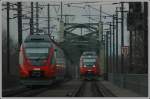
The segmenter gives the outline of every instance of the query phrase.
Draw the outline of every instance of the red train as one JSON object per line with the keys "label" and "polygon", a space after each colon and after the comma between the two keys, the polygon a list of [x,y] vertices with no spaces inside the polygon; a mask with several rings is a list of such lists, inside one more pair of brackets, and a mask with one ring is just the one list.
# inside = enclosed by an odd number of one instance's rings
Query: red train
{"label": "red train", "polygon": [[52,81],[57,80],[63,80],[65,75],[65,69],[67,64],[66,61],[67,61],[63,52],[48,35],[39,35],[35,34],[37,35],[31,35],[26,38],[20,49],[19,58],[20,71],[21,83],[23,83],[25,85],[47,85],[52,83]]}
{"label": "red train", "polygon": [[83,52],[83,53],[80,58],[80,76],[81,78],[87,80],[85,79],[90,80],[96,79],[94,80],[98,79],[98,78],[102,73],[99,63],[99,59],[95,52],[91,51],[87,51],[89,52]]}

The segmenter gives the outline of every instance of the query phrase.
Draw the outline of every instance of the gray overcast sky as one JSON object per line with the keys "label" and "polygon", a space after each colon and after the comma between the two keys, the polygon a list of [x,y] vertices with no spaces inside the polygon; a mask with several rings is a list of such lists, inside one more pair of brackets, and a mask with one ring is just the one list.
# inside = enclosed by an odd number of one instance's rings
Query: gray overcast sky
{"label": "gray overcast sky", "polygon": [[[78,1],[71,1],[65,2],[63,1],[63,14],[68,14],[75,15],[75,17],[70,18],[69,22],[80,23],[86,23],[90,21],[89,20],[89,19],[80,15],[89,15],[87,14],[94,15],[99,15],[99,12],[91,8],[89,9],[87,5],[90,5],[95,8],[99,9],[100,3],[102,6],[102,11],[112,15],[113,14],[115,14],[115,9],[116,7],[120,7],[120,4],[112,5],[113,2],[102,2],[89,4],[72,4],[69,8],[66,4],[65,6],[64,4],[71,3],[75,3],[84,2],[82,0]],[[17,19],[12,19],[14,20],[10,20],[10,34],[15,41],[17,41]],[[58,39],[59,21],[55,19],[51,19],[51,26],[56,25],[56,29],[53,30],[53,35],[55,36],[56,40]],[[55,7],[51,6],[50,9],[50,13],[51,17],[60,17],[60,7]],[[129,38],[129,34],[126,28],[126,13],[124,19],[125,19],[124,23],[125,28],[124,29],[125,41],[125,45],[128,45]],[[28,1],[22,3],[24,9],[23,10],[23,14],[26,14],[28,10],[29,12],[30,10],[29,5],[30,7],[30,2],[26,2]],[[2,25],[3,25],[2,29],[6,29],[6,11],[5,9],[2,13]],[[40,11],[39,16],[42,17],[47,17],[47,7],[46,7],[41,10]],[[43,21],[48,19],[40,19],[39,22],[39,27],[47,27],[47,21]],[[53,4],[60,4],[60,2],[56,1],[47,2],[47,1],[45,2],[39,2],[40,5],[47,5],[48,3],[52,5]],[[29,30],[25,30],[27,31],[23,31],[23,40],[28,34],[29,36]],[[15,11],[10,11],[10,17],[13,17],[17,12]],[[110,18],[104,19],[103,17],[103,22],[108,22],[113,20]],[[29,28],[29,24],[27,25],[23,25],[23,29]],[[29,23],[29,20],[27,20],[23,19],[23,23]],[[128,10],[128,4],[125,4],[125,10]],[[97,18],[97,23],[99,19],[98,18],[100,17],[95,17],[93,18]],[[93,2],[99,0],[90,0]],[[119,31],[119,39],[120,37],[121,31],[120,33]],[[79,7],[85,7],[85,9],[81,8]],[[78,31],[73,31],[76,32],[78,35]],[[80,6],[78,7],[72,7],[74,6]],[[27,16],[30,16],[30,14],[27,14]],[[104,28],[109,28],[105,26]],[[89,22],[94,22],[95,21],[91,21]],[[104,15],[106,14],[101,14]],[[5,3],[4,1],[3,3]],[[13,3],[15,3],[14,1]],[[35,6],[35,3],[34,4]],[[120,32],[120,29],[119,30]]]}

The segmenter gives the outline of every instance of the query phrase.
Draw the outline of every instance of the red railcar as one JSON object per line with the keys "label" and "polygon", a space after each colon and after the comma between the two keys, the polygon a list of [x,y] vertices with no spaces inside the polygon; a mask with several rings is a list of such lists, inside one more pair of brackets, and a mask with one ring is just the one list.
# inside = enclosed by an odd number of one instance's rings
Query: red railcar
{"label": "red railcar", "polygon": [[92,80],[93,79],[97,79],[101,74],[102,73],[99,62],[99,59],[95,52],[88,51],[90,52],[85,52],[81,55],[80,60],[80,77],[83,79]]}
{"label": "red railcar", "polygon": [[23,83],[25,85],[47,85],[52,83],[52,81],[56,80],[60,80],[64,79],[66,64],[66,59],[64,54],[62,50],[57,46],[53,40],[52,41],[48,35],[31,35],[27,37],[24,42],[21,46],[19,54],[19,61],[20,73],[21,83]]}

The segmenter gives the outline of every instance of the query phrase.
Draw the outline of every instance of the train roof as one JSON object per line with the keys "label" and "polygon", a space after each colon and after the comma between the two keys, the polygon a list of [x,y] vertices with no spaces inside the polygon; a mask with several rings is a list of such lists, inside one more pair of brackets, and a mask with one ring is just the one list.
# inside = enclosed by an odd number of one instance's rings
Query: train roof
{"label": "train roof", "polygon": [[25,40],[24,39],[25,44],[27,42],[53,42],[51,43],[56,44],[54,45],[58,47],[59,49],[60,47],[60,45],[52,39],[51,38],[48,34],[35,34],[27,36]]}
{"label": "train roof", "polygon": [[38,42],[38,41],[41,42],[51,42],[52,41],[50,37],[48,36],[50,35],[40,34],[33,34],[35,35],[30,35],[26,37],[25,42],[31,42],[31,41],[35,42],[33,41]]}

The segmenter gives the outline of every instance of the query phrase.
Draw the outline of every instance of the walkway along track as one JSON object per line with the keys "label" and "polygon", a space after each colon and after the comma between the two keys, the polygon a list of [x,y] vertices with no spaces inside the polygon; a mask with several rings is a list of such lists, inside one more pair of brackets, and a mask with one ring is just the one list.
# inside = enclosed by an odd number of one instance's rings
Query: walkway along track
{"label": "walkway along track", "polygon": [[21,93],[29,90],[31,89],[24,86],[20,86],[16,88],[11,89],[13,88],[7,90],[6,88],[6,90],[2,90],[2,96],[5,97],[10,97],[18,93]]}
{"label": "walkway along track", "polygon": [[40,86],[26,87],[25,86],[17,90],[14,90],[3,92],[3,97],[30,97],[35,96],[39,94],[48,90],[57,88],[58,86],[70,80],[65,80],[61,83],[57,82],[50,84],[52,85],[45,86],[47,85],[43,86]]}
{"label": "walkway along track", "polygon": [[9,94],[3,95],[3,97],[31,97],[41,93],[48,90],[49,89],[53,87],[57,87],[55,86],[48,86],[50,87],[42,86],[44,87],[40,86],[42,87],[28,88],[26,88],[19,91],[13,92]]}
{"label": "walkway along track", "polygon": [[48,87],[45,87],[41,88],[37,88],[31,89],[22,93],[16,94],[12,96],[14,97],[32,97],[43,92],[48,90],[50,88]]}

